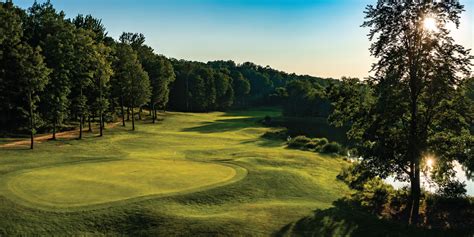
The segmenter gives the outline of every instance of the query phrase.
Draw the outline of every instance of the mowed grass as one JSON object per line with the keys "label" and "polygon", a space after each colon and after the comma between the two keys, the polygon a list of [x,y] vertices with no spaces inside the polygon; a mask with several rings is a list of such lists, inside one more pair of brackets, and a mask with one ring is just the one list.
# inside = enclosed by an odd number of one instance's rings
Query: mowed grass
{"label": "mowed grass", "polygon": [[53,208],[62,207],[68,207],[85,206],[151,195],[162,195],[193,190],[218,184],[224,184],[232,180],[237,173],[233,167],[216,164],[185,161],[155,160],[127,160],[121,161],[83,163],[77,164],[37,169],[19,174],[14,174],[6,181],[9,191],[17,196],[12,199],[21,198],[30,202],[33,207],[38,204]]}
{"label": "mowed grass", "polygon": [[82,140],[62,140],[45,142],[37,145],[33,152],[24,147],[0,148],[0,235],[22,234],[27,235],[118,235],[243,235],[264,236],[276,233],[285,226],[311,214],[313,210],[329,208],[332,202],[350,192],[344,184],[336,180],[336,176],[345,162],[340,158],[319,155],[315,153],[286,149],[282,142],[262,139],[261,135],[270,129],[262,127],[257,121],[266,115],[277,116],[281,113],[276,109],[257,109],[245,111],[221,112],[203,114],[187,113],[170,113],[162,114],[163,121],[153,125],[148,121],[138,122],[136,132],[131,132],[129,127],[108,129],[102,139],[90,133]]}

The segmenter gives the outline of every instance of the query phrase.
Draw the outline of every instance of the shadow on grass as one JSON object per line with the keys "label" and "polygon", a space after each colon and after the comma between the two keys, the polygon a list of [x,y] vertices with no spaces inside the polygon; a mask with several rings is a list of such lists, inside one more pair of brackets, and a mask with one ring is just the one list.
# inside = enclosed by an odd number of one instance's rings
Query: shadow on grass
{"label": "shadow on grass", "polygon": [[262,137],[258,139],[241,142],[241,144],[255,144],[262,147],[266,147],[270,148],[281,147],[285,142],[281,140],[272,139],[262,138]]}
{"label": "shadow on grass", "polygon": [[295,222],[287,224],[274,234],[274,236],[469,236],[469,234],[457,233],[441,230],[434,230],[412,227],[391,221],[379,219],[378,217],[367,212],[349,201],[343,199],[339,199],[333,203],[334,207],[323,210],[315,210],[313,215],[303,218]]}
{"label": "shadow on grass", "polygon": [[214,133],[234,131],[247,128],[258,127],[262,127],[258,122],[259,117],[251,117],[247,118],[229,119],[224,119],[218,120],[211,122],[205,122],[201,125],[196,127],[186,128],[181,131],[188,132],[212,133]]}

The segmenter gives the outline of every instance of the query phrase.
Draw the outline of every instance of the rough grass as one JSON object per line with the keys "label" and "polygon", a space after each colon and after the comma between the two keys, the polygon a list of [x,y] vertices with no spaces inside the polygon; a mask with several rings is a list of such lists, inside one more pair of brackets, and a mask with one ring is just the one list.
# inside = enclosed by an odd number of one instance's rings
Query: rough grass
{"label": "rough grass", "polygon": [[[129,127],[118,127],[107,130],[102,138],[90,133],[82,141],[67,139],[46,142],[37,145],[33,152],[21,146],[0,149],[0,235],[170,235],[268,235],[276,233],[283,227],[308,215],[314,210],[329,208],[332,202],[348,193],[348,189],[335,178],[344,163],[341,159],[308,152],[286,149],[281,142],[259,138],[270,128],[264,128],[256,122],[266,115],[278,116],[281,111],[274,109],[259,109],[259,110],[201,114],[185,113],[163,113],[164,120],[156,124],[145,121],[137,123],[137,131],[131,132]],[[233,172],[241,173],[235,177]]]}

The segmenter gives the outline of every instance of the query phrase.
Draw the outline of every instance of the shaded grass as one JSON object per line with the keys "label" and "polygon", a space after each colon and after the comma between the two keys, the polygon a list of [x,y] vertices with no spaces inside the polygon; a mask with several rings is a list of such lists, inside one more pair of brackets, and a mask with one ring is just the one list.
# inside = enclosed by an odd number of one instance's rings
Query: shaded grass
{"label": "shaded grass", "polygon": [[469,234],[450,230],[435,230],[423,229],[409,226],[399,223],[386,220],[380,219],[357,206],[349,200],[341,199],[333,202],[333,207],[323,210],[319,209],[314,211],[313,214],[286,225],[274,234],[276,236],[365,236],[369,237],[388,236],[470,236]]}

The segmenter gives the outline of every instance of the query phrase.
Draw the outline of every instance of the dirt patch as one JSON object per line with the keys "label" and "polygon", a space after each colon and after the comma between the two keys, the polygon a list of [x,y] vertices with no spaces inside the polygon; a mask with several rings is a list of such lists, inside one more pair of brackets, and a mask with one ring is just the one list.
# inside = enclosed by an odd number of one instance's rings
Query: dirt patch
{"label": "dirt patch", "polygon": [[[30,144],[30,139],[28,138],[29,139],[24,139],[0,145],[0,148],[12,148],[22,146],[29,146]],[[78,137],[79,129],[74,130],[56,133],[56,138],[59,139],[72,139]],[[49,140],[52,138],[52,134],[46,134],[42,135],[39,135],[34,138],[35,143],[41,143]],[[111,128],[115,127],[122,122],[116,122],[107,125],[106,128]]]}

